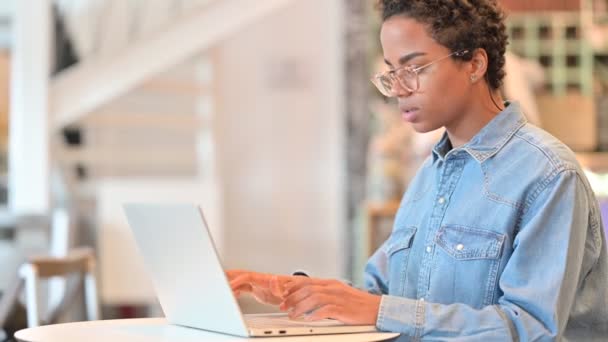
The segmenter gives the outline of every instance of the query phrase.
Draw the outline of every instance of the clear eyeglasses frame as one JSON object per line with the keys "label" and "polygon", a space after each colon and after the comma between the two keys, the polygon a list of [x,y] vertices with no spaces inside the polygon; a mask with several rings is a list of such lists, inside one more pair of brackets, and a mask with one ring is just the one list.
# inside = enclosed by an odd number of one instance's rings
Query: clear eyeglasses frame
{"label": "clear eyeglasses frame", "polygon": [[411,93],[417,92],[420,87],[419,73],[424,69],[434,64],[453,56],[462,57],[470,51],[468,50],[459,50],[425,64],[421,66],[415,67],[408,65],[374,75],[370,80],[385,97],[394,97],[398,96],[398,92],[395,89],[396,82],[401,88],[406,90]]}

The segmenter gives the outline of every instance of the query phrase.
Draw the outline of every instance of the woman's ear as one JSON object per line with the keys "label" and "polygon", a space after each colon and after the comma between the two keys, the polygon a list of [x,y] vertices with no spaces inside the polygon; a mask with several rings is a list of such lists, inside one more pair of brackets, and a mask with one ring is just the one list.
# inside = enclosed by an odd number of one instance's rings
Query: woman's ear
{"label": "woman's ear", "polygon": [[471,74],[470,75],[471,82],[474,82],[480,79],[484,78],[487,71],[488,58],[487,54],[485,50],[480,48],[473,51],[473,55],[471,61],[470,60],[471,65],[470,70]]}

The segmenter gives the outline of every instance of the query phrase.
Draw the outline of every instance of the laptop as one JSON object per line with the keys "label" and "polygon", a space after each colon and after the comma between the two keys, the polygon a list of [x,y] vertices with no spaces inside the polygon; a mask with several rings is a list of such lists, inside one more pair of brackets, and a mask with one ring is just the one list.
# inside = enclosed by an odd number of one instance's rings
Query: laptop
{"label": "laptop", "polygon": [[336,320],[329,319],[313,322],[298,320],[290,320],[286,314],[243,314],[232,291],[218,256],[201,209],[195,205],[183,204],[125,204],[123,208],[145,266],[152,280],[158,299],[168,321],[171,324],[244,337],[262,337],[296,335],[311,335],[373,332],[377,331],[374,325],[364,326],[346,325]]}

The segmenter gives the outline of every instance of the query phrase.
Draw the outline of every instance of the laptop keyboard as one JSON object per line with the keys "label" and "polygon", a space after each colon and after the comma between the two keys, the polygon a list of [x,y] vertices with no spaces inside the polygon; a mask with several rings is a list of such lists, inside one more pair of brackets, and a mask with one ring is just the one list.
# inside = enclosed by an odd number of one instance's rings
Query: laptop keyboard
{"label": "laptop keyboard", "polygon": [[323,327],[340,326],[345,325],[337,320],[326,319],[317,321],[306,321],[303,319],[292,320],[285,316],[254,315],[246,315],[245,319],[247,326],[254,328],[272,328],[312,326]]}

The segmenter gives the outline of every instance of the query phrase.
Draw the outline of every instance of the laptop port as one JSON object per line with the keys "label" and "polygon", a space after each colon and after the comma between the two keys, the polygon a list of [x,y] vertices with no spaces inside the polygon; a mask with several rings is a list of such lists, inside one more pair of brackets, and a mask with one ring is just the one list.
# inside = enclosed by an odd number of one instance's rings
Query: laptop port
{"label": "laptop port", "polygon": [[286,330],[279,330],[279,334],[286,334]]}
{"label": "laptop port", "polygon": [[272,331],[264,331],[264,334],[272,334]]}

